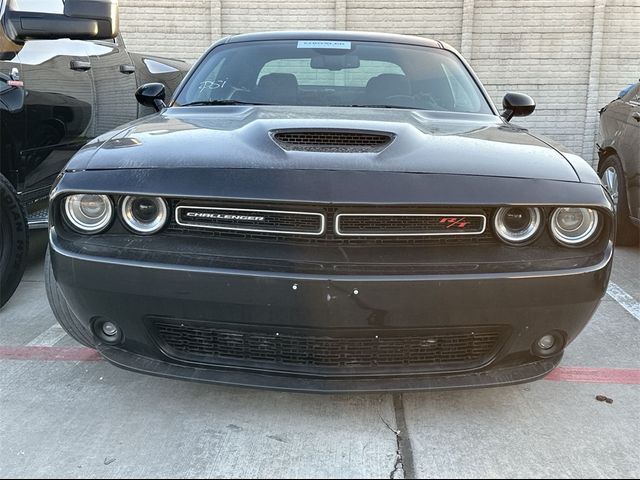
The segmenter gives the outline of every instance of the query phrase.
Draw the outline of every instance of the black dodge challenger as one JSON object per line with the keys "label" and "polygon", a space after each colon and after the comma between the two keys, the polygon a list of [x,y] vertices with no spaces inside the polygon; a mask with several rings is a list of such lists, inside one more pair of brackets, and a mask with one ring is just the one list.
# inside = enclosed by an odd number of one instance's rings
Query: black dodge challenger
{"label": "black dodge challenger", "polygon": [[139,372],[198,381],[304,391],[376,391],[432,389],[505,385],[542,378],[559,363],[564,350],[589,321],[605,292],[611,268],[615,221],[611,198],[585,161],[546,140],[510,123],[511,117],[529,115],[536,106],[527,95],[508,93],[500,114],[470,67],[453,48],[437,41],[397,35],[325,32],[288,32],[241,35],[218,41],[198,62],[166,105],[161,84],[147,84],[137,91],[139,102],[157,107],[159,113],[98,137],[73,156],[53,188],[50,205],[50,249],[46,272],[49,300],[61,325],[78,341],[97,350],[113,364]]}

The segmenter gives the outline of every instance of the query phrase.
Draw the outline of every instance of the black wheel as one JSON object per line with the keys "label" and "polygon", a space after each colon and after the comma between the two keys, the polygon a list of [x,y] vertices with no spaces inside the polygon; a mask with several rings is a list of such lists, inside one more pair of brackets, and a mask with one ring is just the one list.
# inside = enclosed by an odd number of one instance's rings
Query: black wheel
{"label": "black wheel", "polygon": [[53,273],[51,262],[49,249],[47,249],[45,260],[44,270],[46,294],[51,308],[58,322],[67,334],[83,345],[90,348],[95,348],[95,343],[90,332],[87,329],[79,320],[69,307],[58,286]]}
{"label": "black wheel", "polygon": [[638,228],[630,222],[630,215],[624,178],[625,178],[620,159],[615,155],[610,155],[602,164],[600,168],[600,177],[603,185],[611,195],[613,199],[617,218],[616,243],[620,245],[639,245],[639,239]]}
{"label": "black wheel", "polygon": [[15,189],[4,176],[0,175],[0,308],[11,298],[22,277],[27,263],[28,253],[28,229],[25,210],[19,200]]}

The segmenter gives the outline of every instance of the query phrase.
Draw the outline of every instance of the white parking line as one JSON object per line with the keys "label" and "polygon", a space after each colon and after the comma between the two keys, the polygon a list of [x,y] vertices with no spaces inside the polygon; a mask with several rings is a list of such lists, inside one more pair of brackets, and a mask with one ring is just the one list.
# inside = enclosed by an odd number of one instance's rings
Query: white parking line
{"label": "white parking line", "polygon": [[616,284],[610,281],[607,291],[608,295],[610,296],[626,310],[633,316],[634,316],[636,320],[640,321],[640,303],[635,300],[635,299]]}
{"label": "white parking line", "polygon": [[53,325],[40,335],[27,344],[27,346],[41,346],[50,347],[54,345],[63,338],[66,334],[60,325],[56,323]]}

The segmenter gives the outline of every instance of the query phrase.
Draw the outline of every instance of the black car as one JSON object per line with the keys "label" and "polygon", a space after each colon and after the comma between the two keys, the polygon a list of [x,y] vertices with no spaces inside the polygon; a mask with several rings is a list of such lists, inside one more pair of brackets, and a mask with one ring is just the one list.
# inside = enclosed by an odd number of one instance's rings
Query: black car
{"label": "black car", "polygon": [[[137,103],[134,94],[139,85],[152,81],[163,81],[170,91],[176,88],[189,67],[185,62],[127,52],[121,35],[117,35],[117,17],[109,18],[117,3],[109,1],[71,0],[63,4],[62,0],[51,0],[37,5],[47,7],[47,12],[13,12],[5,0],[0,1],[0,213],[1,218],[0,239],[0,307],[9,299],[19,282],[26,262],[29,228],[47,228],[48,195],[54,179],[76,151],[90,139],[154,111]],[[78,10],[88,5],[88,13],[99,20],[78,16]],[[28,21],[37,30],[39,21],[44,27],[37,31],[20,30]],[[92,23],[101,22],[108,26],[102,33],[92,28]],[[79,22],[89,22],[87,32],[79,31]],[[100,38],[92,41],[76,38]],[[77,39],[62,38],[70,35]],[[30,5],[21,1],[18,5]]]}
{"label": "black car", "polygon": [[617,243],[624,245],[639,245],[640,209],[640,82],[627,88],[620,93],[619,97],[600,110],[600,124],[598,145],[599,161],[598,170],[604,186],[611,194],[616,211],[617,221]]}
{"label": "black car", "polygon": [[398,35],[328,32],[288,32],[241,35],[219,41],[201,58],[166,106],[162,84],[145,85],[136,94],[143,104],[156,106],[160,113],[96,138],[74,156],[52,190],[50,209],[50,255],[45,268],[50,302],[60,323],[74,339],[97,350],[113,364],[136,371],[189,380],[307,391],[386,391],[488,386],[519,383],[543,377],[557,365],[565,348],[587,324],[605,293],[612,264],[614,208],[598,177],[585,161],[508,122],[512,117],[531,114],[536,104],[524,94],[506,94],[501,115],[466,62],[451,47],[433,40]]}

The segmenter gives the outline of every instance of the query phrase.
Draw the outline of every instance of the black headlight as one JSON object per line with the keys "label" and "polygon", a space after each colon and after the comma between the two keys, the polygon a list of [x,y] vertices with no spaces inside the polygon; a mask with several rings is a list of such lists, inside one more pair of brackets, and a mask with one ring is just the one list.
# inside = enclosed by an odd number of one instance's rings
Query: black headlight
{"label": "black headlight", "polygon": [[506,243],[516,245],[524,244],[534,239],[541,229],[543,216],[541,210],[535,207],[517,207],[504,207],[499,209],[494,216],[494,229],[496,234]]}
{"label": "black headlight", "polygon": [[90,234],[98,233],[104,230],[111,222],[113,218],[113,208],[112,203],[109,197],[105,195],[95,194],[76,194],[67,196],[63,202],[65,218],[71,227],[81,233]]}
{"label": "black headlight", "polygon": [[161,197],[132,196],[128,196],[123,199],[121,206],[121,216],[126,226],[136,233],[148,235],[156,232],[163,228],[168,218],[168,210],[166,202]]}
{"label": "black headlight", "polygon": [[596,236],[600,229],[600,215],[596,210],[588,208],[570,207],[556,208],[551,215],[550,227],[553,237],[560,243],[567,246],[582,246],[592,241]]}

